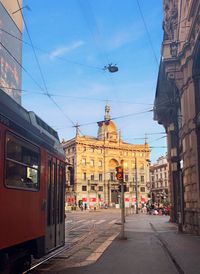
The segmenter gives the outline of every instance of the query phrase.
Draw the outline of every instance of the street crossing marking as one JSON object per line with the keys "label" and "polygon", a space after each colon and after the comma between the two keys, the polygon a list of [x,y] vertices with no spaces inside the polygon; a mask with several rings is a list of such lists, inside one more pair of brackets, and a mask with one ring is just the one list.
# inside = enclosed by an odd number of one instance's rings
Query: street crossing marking
{"label": "street crossing marking", "polygon": [[101,220],[95,223],[96,224],[100,224],[106,221],[104,218],[103,220]]}
{"label": "street crossing marking", "polygon": [[[72,223],[77,224],[82,224],[81,228],[83,225],[87,225],[92,223],[98,225],[103,223],[106,222],[106,219],[97,220],[95,219],[87,220],[84,219],[76,221],[68,220],[65,222],[67,226],[68,225]],[[119,219],[115,219],[107,223],[109,224],[113,224],[117,222],[118,220]]]}
{"label": "street crossing marking", "polygon": [[85,221],[84,218],[83,220],[75,221],[75,223],[80,223]]}
{"label": "street crossing marking", "polygon": [[119,220],[115,219],[111,221],[110,220],[109,224],[113,224],[117,222]]}
{"label": "street crossing marking", "polygon": [[67,224],[74,222],[71,220],[69,220],[64,222]]}

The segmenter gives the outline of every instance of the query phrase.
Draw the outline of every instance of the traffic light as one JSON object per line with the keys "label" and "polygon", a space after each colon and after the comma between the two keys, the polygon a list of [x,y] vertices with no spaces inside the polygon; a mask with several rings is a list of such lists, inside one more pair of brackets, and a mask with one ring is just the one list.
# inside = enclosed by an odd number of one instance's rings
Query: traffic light
{"label": "traffic light", "polygon": [[123,185],[119,184],[118,189],[119,192],[122,192],[122,186],[124,188],[124,192],[127,192],[127,188],[126,185]]}
{"label": "traffic light", "polygon": [[116,166],[116,173],[117,171],[116,176],[117,180],[122,181],[123,181],[123,170],[122,166],[118,166],[117,168]]}

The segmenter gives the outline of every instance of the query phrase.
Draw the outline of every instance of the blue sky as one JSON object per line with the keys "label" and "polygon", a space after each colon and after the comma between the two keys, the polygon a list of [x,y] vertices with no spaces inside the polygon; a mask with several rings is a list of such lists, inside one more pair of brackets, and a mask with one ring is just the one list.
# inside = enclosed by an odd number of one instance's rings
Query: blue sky
{"label": "blue sky", "polygon": [[[23,50],[23,65],[36,81],[38,85],[25,73],[23,73],[23,89],[28,91],[22,93],[22,102],[24,107],[35,112],[50,125],[58,131],[60,138],[69,139],[74,137],[75,129],[72,127],[73,123],[83,124],[102,120],[104,115],[104,108],[107,100],[111,108],[111,116],[116,117],[151,110],[154,99],[158,70],[158,64],[155,59],[138,7],[136,0],[67,0],[54,1],[24,0],[23,6],[28,5],[32,10],[23,9],[24,15],[33,44],[36,48],[36,52],[48,91],[56,105],[45,94],[45,88],[31,47],[24,43]],[[117,127],[121,129],[123,140],[132,143],[144,143],[143,136],[148,133],[164,132],[163,127],[154,122],[152,111],[115,120]],[[162,38],[162,0],[138,0],[149,31],[154,49],[158,60],[160,59],[160,50]],[[150,146],[157,147],[166,146],[165,138],[159,139],[165,135],[148,135]],[[97,123],[80,127],[82,134],[97,136]],[[152,148],[151,160],[155,161],[158,156],[165,154],[166,148]],[[111,62],[119,66],[119,71],[113,74],[103,70],[104,66]],[[23,39],[29,43],[29,38],[24,27]]]}

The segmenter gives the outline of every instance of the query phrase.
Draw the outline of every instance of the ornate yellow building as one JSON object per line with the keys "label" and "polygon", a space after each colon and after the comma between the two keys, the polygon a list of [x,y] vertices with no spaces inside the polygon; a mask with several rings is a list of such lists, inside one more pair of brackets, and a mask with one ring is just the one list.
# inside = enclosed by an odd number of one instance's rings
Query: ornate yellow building
{"label": "ornate yellow building", "polygon": [[125,206],[128,207],[136,203],[136,184],[138,187],[138,203],[144,203],[148,201],[149,185],[149,147],[147,143],[140,145],[131,144],[124,142],[118,134],[117,127],[111,119],[109,113],[110,107],[106,104],[104,120],[98,123],[98,131],[97,138],[88,136],[81,136],[77,127],[76,137],[67,141],[63,141],[63,145],[66,155],[66,161],[72,165],[74,169],[74,186],[70,188],[70,183],[67,179],[68,189],[72,189],[67,194],[67,202],[72,204],[76,201],[77,204],[83,203],[90,207],[100,206],[104,204],[111,206],[119,203],[120,194],[118,190],[119,184],[116,178],[116,172],[115,168],[123,163],[124,169],[124,181],[127,187],[127,192],[125,192]]}

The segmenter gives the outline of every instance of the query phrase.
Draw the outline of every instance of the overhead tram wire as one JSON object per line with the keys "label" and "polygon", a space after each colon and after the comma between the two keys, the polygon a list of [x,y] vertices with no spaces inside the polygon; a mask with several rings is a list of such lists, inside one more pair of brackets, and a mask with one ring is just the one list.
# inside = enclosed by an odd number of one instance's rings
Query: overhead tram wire
{"label": "overhead tram wire", "polygon": [[[152,112],[154,110],[150,109],[149,110],[138,112],[128,114],[114,117],[109,119],[109,121],[120,119],[130,117],[136,115],[138,115]],[[100,122],[104,122],[104,120],[99,120],[101,121],[90,122],[78,125],[81,127],[90,125],[95,124]]]}
{"label": "overhead tram wire", "polygon": [[[23,66],[12,54],[0,41],[0,44],[7,52],[14,60],[22,69],[32,80],[42,91],[44,91],[43,89],[32,76]],[[62,110],[53,99],[54,98],[52,98],[48,96],[54,103],[62,112],[69,121],[74,125],[75,125],[74,123]],[[20,89],[16,89],[12,88],[10,89],[16,90],[22,90]],[[2,87],[5,88],[9,89],[8,87]],[[44,93],[43,93],[43,95],[48,95]]]}
{"label": "overhead tram wire", "polygon": [[[108,56],[104,51],[103,53],[102,47],[101,49],[99,45],[102,43],[98,43],[94,32],[86,15],[85,9],[86,8],[82,5],[81,0],[78,0],[78,3],[80,8],[82,12],[87,26],[89,30],[94,41],[94,43],[96,47],[100,54],[103,61],[103,63],[105,58],[106,63],[109,64],[110,62]],[[93,20],[93,24],[96,28],[96,34],[97,32],[99,39],[100,37],[100,33],[99,29],[95,16],[94,12],[92,8],[89,0],[84,2],[85,3],[87,3],[87,7],[90,12],[90,18],[94,19]],[[106,78],[107,76],[113,87],[115,86],[113,79],[111,75],[106,73]],[[105,63],[104,66],[105,68]]]}
{"label": "overhead tram wire", "polygon": [[[120,119],[126,118],[127,117],[131,117],[131,116],[143,114],[152,112],[152,109],[150,109],[150,110],[138,112],[125,115],[114,117],[109,119],[109,121]],[[80,127],[87,126],[99,123],[100,122],[104,122],[104,120],[97,120],[99,121],[95,121],[81,124],[77,125]],[[144,138],[146,137],[142,138],[142,139],[146,139]]]}
{"label": "overhead tram wire", "polygon": [[[61,60],[65,62],[80,66],[86,67],[92,69],[98,70],[102,72],[103,71],[101,67],[85,64],[71,60],[68,59],[63,57],[57,56],[56,56],[53,58]],[[11,33],[10,34],[7,30],[0,28],[0,32],[1,31],[5,33],[13,38],[18,40],[24,44],[28,46],[32,47],[31,44],[24,40],[16,36]],[[40,47],[33,45],[34,49],[35,49],[39,51],[48,55],[51,55],[49,54],[51,53],[46,50],[40,48]]]}
{"label": "overhead tram wire", "polygon": [[[43,91],[43,89],[40,85],[33,77],[29,71],[17,60],[9,50],[5,47],[1,41],[0,40],[0,44],[5,50],[14,60],[22,69],[30,78],[37,86],[39,89]],[[15,90],[17,90],[16,88]]]}
{"label": "overhead tram wire", "polygon": [[19,7],[23,22],[25,26],[26,31],[28,35],[29,39],[30,40],[32,49],[34,53],[34,55],[36,62],[37,65],[41,76],[46,93],[45,95],[49,96],[48,97],[54,104],[64,115],[72,124],[74,127],[75,125],[75,124],[69,116],[64,113],[62,109],[55,101],[51,96],[48,91],[45,79],[40,65],[36,52],[34,48],[32,40],[29,32],[28,27],[25,20],[24,16],[19,3],[19,0],[17,0],[18,6]]}
{"label": "overhead tram wire", "polygon": [[[81,10],[84,17],[84,19],[88,28],[90,33],[91,33],[92,38],[97,49],[101,55],[103,62],[105,61],[109,63],[109,61],[108,57],[104,52],[104,56],[103,58],[103,53],[96,38],[93,28],[92,28],[88,18],[86,15],[86,10],[90,12],[90,18],[93,22],[92,23],[94,24],[92,25],[96,27],[96,33],[98,34],[98,38],[100,38],[100,32],[96,21],[95,16],[89,1],[83,1],[84,4],[88,4],[87,5],[86,9],[84,5],[83,5],[81,0],[78,0],[78,2],[80,9]],[[105,56],[105,60],[104,58]]]}
{"label": "overhead tram wire", "polygon": [[154,48],[150,33],[147,26],[143,13],[142,9],[141,8],[141,4],[140,6],[139,0],[136,0],[139,11],[144,25],[148,38],[150,46],[152,50],[153,55],[157,65],[159,66],[159,62]]}
{"label": "overhead tram wire", "polygon": [[47,87],[46,82],[44,78],[44,76],[39,62],[35,49],[33,45],[32,39],[30,35],[29,30],[26,23],[25,19],[23,15],[22,8],[20,5],[19,0],[17,0],[18,5],[19,9],[20,14],[21,12],[22,20],[23,21],[28,37],[30,41],[31,45],[34,55],[39,71],[41,76],[42,80],[46,93],[47,96],[50,97]]}
{"label": "overhead tram wire", "polygon": [[[109,103],[107,102],[110,102],[122,104],[138,105],[142,105],[151,106],[154,104],[135,102],[133,102],[123,101],[111,99],[102,99],[98,98],[84,97],[75,96],[62,94],[58,94],[50,92],[51,93],[49,93],[51,97],[61,97],[74,99],[81,100],[97,101]],[[33,91],[34,90],[21,89],[12,87],[0,86],[0,88],[4,88],[17,91],[21,91],[27,93],[36,94],[45,96],[47,95],[43,93],[45,92]]]}

